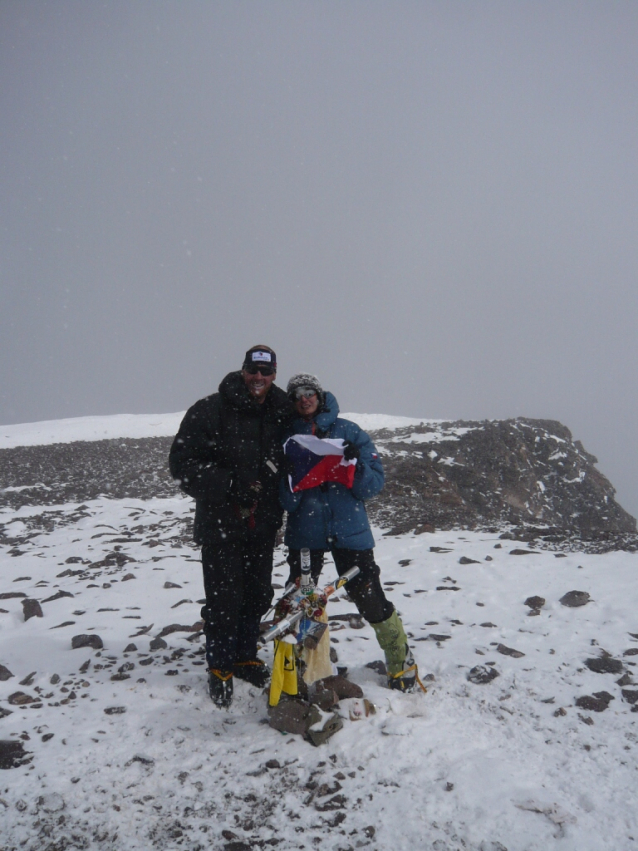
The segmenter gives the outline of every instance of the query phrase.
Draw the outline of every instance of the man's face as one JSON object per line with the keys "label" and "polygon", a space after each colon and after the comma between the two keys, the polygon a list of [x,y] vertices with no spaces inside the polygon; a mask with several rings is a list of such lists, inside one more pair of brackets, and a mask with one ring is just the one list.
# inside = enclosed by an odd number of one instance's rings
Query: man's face
{"label": "man's face", "polygon": [[[262,375],[261,371],[258,371],[253,374],[253,370],[258,369],[256,365],[250,367],[250,371],[243,369],[242,375],[249,392],[259,403],[263,403],[270,388],[276,377],[276,372],[274,371],[269,375]],[[264,372],[270,372],[272,367],[264,367]]]}

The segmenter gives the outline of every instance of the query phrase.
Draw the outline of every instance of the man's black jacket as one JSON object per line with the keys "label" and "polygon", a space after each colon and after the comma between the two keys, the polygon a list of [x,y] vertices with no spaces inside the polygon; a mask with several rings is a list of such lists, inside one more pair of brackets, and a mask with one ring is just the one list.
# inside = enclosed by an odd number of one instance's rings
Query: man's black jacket
{"label": "man's black jacket", "polygon": [[[272,384],[263,404],[258,403],[250,394],[239,371],[226,376],[219,386],[219,392],[198,401],[187,412],[171,447],[169,458],[170,471],[184,492],[196,500],[194,537],[197,544],[212,544],[254,536],[269,536],[281,526],[282,512],[279,504],[278,487],[283,456],[282,437],[294,413],[292,405],[284,392]],[[232,499],[233,480],[239,479],[245,482],[261,482],[262,488],[256,507],[248,517]]]}

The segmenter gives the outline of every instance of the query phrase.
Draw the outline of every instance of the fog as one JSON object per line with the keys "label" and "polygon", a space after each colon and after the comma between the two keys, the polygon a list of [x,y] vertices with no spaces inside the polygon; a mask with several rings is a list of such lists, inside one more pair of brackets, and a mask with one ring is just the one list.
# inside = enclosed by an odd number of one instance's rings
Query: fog
{"label": "fog", "polygon": [[336,394],[342,410],[443,418],[539,417],[562,420],[596,457],[626,509],[638,514],[637,398],[638,312],[638,3],[546,0],[443,2],[183,0],[108,0],[3,0],[0,5],[1,225],[0,232],[0,420],[3,424],[95,414],[179,411],[214,390],[252,344],[265,343],[277,350],[281,385],[296,371],[312,371]]}

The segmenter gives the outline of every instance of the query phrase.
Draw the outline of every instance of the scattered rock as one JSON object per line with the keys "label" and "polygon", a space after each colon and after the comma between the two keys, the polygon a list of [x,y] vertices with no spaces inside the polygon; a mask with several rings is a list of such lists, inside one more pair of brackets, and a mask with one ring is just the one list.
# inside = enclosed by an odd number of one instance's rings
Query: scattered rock
{"label": "scattered rock", "polygon": [[163,587],[166,589],[181,589],[182,587],[181,585],[168,581],[166,581]]}
{"label": "scattered rock", "polygon": [[108,707],[104,709],[104,713],[108,715],[116,715],[125,713],[127,711],[126,707],[118,706],[111,706],[113,707]]}
{"label": "scattered rock", "polygon": [[604,698],[598,697],[591,695],[587,695],[576,698],[575,705],[587,711],[601,712],[607,709],[609,701]]}
{"label": "scattered rock", "polygon": [[524,604],[532,609],[537,610],[541,608],[545,605],[546,601],[545,599],[539,596],[530,596],[525,600]]}
{"label": "scattered rock", "polygon": [[0,740],[0,769],[7,769],[16,768],[26,764],[32,760],[34,757],[24,750],[24,746],[22,741],[5,740]]}
{"label": "scattered rock", "polygon": [[55,792],[40,796],[37,800],[37,807],[47,813],[54,813],[59,812],[65,808],[65,804],[64,800],[60,794]]}
{"label": "scattered rock", "polygon": [[512,555],[518,555],[537,554],[536,552],[531,550],[519,548],[518,548],[511,550],[509,554]]}
{"label": "scattered rock", "polygon": [[127,573],[121,580],[122,582],[131,580],[136,579],[136,576],[132,573]]}
{"label": "scattered rock", "polygon": [[561,597],[559,602],[566,607],[580,607],[586,605],[590,600],[590,594],[587,592],[574,590],[569,592],[568,592],[562,597]]}
{"label": "scattered rock", "polygon": [[32,672],[19,682],[19,685],[27,687],[32,685],[34,679],[37,671]]}
{"label": "scattered rock", "polygon": [[633,690],[622,688],[622,695],[624,700],[633,705],[638,701],[638,690]]}
{"label": "scattered rock", "polygon": [[5,592],[0,594],[0,600],[5,600],[17,598],[26,598],[27,594],[23,592]]}
{"label": "scattered rock", "polygon": [[373,670],[377,673],[383,676],[387,676],[387,670],[385,662],[377,660],[366,664],[365,668],[366,667]]}
{"label": "scattered rock", "polygon": [[160,638],[173,633],[181,631],[186,632],[197,632],[200,628],[200,623],[199,621],[192,625],[188,625],[172,624],[164,627],[158,635],[157,637]]}
{"label": "scattered rock", "polygon": [[463,556],[459,559],[458,563],[462,565],[476,564],[480,564],[480,562],[478,561],[465,556]]}
{"label": "scattered rock", "polygon": [[124,653],[135,652],[137,651],[137,646],[133,643],[129,643],[124,649]]}
{"label": "scattered rock", "polygon": [[592,671],[598,673],[605,673],[618,674],[623,671],[623,665],[621,661],[606,657],[602,657],[598,658],[590,658],[586,659],[584,664]]}
{"label": "scattered rock", "polygon": [[14,676],[6,666],[0,664],[0,681],[6,681]]}
{"label": "scattered rock", "polygon": [[337,675],[326,678],[322,681],[324,688],[334,691],[339,699],[358,698],[363,698],[363,692],[359,685],[342,676]]}
{"label": "scattered rock", "polygon": [[79,649],[89,647],[98,650],[103,649],[103,642],[100,636],[96,634],[80,634],[72,637],[72,649]]}
{"label": "scattered rock", "polygon": [[496,628],[497,626],[498,625],[491,623],[493,622],[483,622],[485,623],[481,623],[480,626],[486,628]]}
{"label": "scattered rock", "polygon": [[616,684],[622,687],[633,684],[632,677],[627,671],[623,676],[616,681]]}
{"label": "scattered rock", "polygon": [[166,649],[168,646],[167,642],[161,637],[157,637],[152,639],[149,646],[151,651],[154,651],[162,649]]}
{"label": "scattered rock", "polygon": [[69,597],[73,598],[75,594],[65,591],[61,590],[52,596],[43,600],[42,603],[48,603],[62,598]]}
{"label": "scattered rock", "polygon": [[43,612],[39,601],[29,598],[22,600],[24,619],[26,621],[33,617],[43,617]]}
{"label": "scattered rock", "polygon": [[51,685],[55,685],[59,683],[61,678],[57,673],[54,673],[51,677],[49,681]]}
{"label": "scattered rock", "polygon": [[140,754],[135,754],[126,764],[125,762],[125,767],[128,767],[134,763],[138,762],[146,766],[154,765],[155,761],[153,758],[144,756]]}
{"label": "scattered rock", "polygon": [[525,653],[508,647],[504,645],[499,643],[496,648],[497,651],[503,655],[510,656],[514,658],[521,658],[525,656]]}
{"label": "scattered rock", "polygon": [[8,701],[10,705],[22,706],[36,702],[36,698],[26,693],[18,691],[12,694],[8,697]]}
{"label": "scattered rock", "polygon": [[471,669],[467,676],[467,680],[475,684],[487,684],[499,676],[499,672],[493,667],[489,667],[478,665]]}
{"label": "scattered rock", "polygon": [[0,719],[6,717],[11,714],[12,714],[12,711],[7,709],[3,707],[0,707]]}
{"label": "scattered rock", "polygon": [[638,655],[638,648],[631,648],[624,651],[623,656],[634,656]]}

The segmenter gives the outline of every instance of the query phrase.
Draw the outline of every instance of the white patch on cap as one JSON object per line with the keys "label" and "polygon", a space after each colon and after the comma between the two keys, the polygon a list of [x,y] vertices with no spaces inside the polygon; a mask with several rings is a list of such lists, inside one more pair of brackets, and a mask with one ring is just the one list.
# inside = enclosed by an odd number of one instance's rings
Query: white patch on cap
{"label": "white patch on cap", "polygon": [[251,353],[251,358],[253,362],[266,362],[271,363],[271,353],[263,351],[255,351]]}

